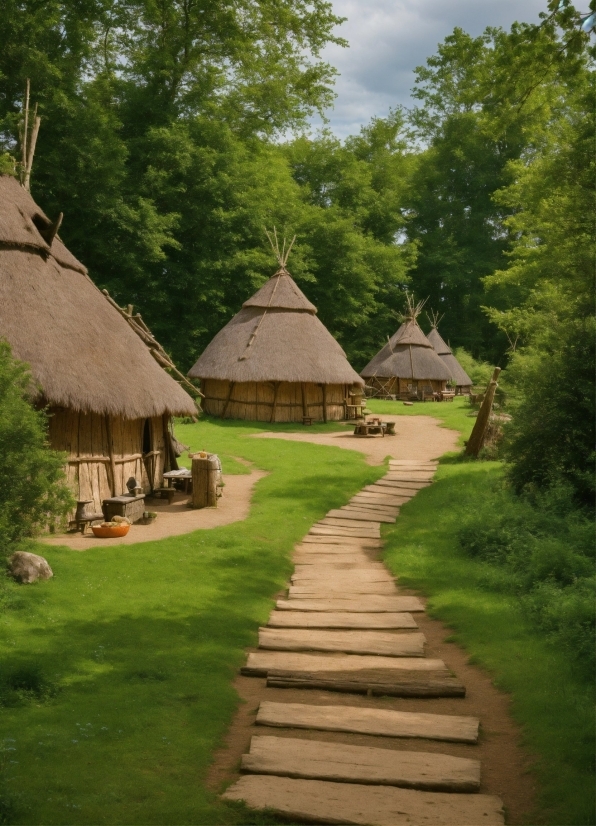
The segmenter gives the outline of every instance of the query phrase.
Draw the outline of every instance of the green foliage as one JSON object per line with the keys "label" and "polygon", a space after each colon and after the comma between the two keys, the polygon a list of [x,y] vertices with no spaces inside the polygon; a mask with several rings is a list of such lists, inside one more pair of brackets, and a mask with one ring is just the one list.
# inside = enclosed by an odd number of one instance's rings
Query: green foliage
{"label": "green foliage", "polygon": [[494,369],[490,364],[479,359],[475,359],[471,354],[462,347],[459,347],[454,349],[454,354],[464,370],[471,379],[474,386],[479,387],[485,387],[490,380]]}
{"label": "green foliage", "polygon": [[72,495],[64,483],[63,455],[49,449],[46,440],[46,415],[41,411],[35,411],[27,400],[31,379],[26,366],[12,359],[8,345],[0,340],[0,553],[6,555],[14,550],[17,543],[23,539],[34,535],[53,521],[64,517],[73,504]]}
{"label": "green foliage", "polygon": [[[561,490],[548,500],[521,501],[504,486],[503,465],[493,462],[454,462],[447,458],[439,467],[436,482],[403,507],[396,525],[384,529],[386,544],[385,559],[404,587],[417,588],[428,597],[428,611],[452,629],[452,640],[464,646],[476,663],[486,668],[498,688],[511,694],[511,710],[522,729],[523,744],[537,759],[532,769],[539,781],[537,811],[528,814],[524,822],[574,826],[594,824],[594,686],[589,664],[594,655],[588,648],[593,626],[593,579],[591,575],[569,582],[569,573],[585,571],[589,553],[589,530],[584,516],[571,506],[568,491]],[[505,544],[520,566],[521,574],[501,561]],[[475,555],[462,547],[459,537],[463,532]],[[567,585],[546,574],[557,569]],[[543,578],[532,589],[530,571]],[[523,590],[518,581],[526,576],[529,590]],[[542,520],[554,535],[549,538],[541,527]],[[484,556],[484,542],[490,546]]]}

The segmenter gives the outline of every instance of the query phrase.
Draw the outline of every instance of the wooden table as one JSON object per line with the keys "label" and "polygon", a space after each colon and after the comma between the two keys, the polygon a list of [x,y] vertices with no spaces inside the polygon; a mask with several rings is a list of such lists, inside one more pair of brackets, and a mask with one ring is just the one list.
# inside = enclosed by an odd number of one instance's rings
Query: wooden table
{"label": "wooden table", "polygon": [[117,496],[103,500],[104,516],[107,522],[111,520],[113,516],[121,516],[127,518],[132,524],[143,518],[143,514],[145,510],[145,494],[132,496],[128,495]]}
{"label": "wooden table", "polygon": [[189,493],[192,486],[192,472],[186,468],[170,471],[163,474],[164,483],[165,483],[167,487],[173,487],[176,480],[182,481],[183,485],[183,489],[185,493]]}
{"label": "wooden table", "polygon": [[384,437],[386,435],[395,435],[395,422],[375,422],[365,421],[356,424],[354,431],[354,435],[358,436],[381,435]]}

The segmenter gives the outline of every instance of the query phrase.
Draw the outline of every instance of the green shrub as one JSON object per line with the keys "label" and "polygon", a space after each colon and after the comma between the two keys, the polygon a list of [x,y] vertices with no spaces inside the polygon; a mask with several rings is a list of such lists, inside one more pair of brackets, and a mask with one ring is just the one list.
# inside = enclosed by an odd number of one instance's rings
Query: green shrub
{"label": "green shrub", "polygon": [[45,412],[34,409],[27,399],[31,386],[31,377],[25,365],[13,359],[8,344],[0,341],[0,554],[9,555],[20,541],[37,533],[48,525],[65,516],[74,503],[72,495],[66,485],[63,467],[65,456],[48,448],[46,435],[47,423]]}
{"label": "green shrub", "polygon": [[481,387],[487,385],[491,378],[492,374],[494,368],[486,362],[476,359],[462,347],[454,349],[454,354],[462,367],[471,379],[474,386]]}

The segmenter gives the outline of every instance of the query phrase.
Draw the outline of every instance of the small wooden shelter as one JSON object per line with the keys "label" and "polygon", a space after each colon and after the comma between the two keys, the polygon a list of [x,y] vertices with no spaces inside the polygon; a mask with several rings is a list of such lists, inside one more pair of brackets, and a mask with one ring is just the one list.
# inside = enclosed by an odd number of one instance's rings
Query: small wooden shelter
{"label": "small wooden shelter", "polygon": [[450,382],[455,385],[457,395],[469,394],[472,386],[472,381],[453,354],[451,349],[445,342],[438,331],[438,324],[440,320],[438,314],[434,313],[428,318],[431,322],[431,329],[427,337],[436,352],[448,369],[450,373]]}
{"label": "small wooden shelter", "polygon": [[0,336],[8,341],[15,357],[29,364],[35,386],[31,393],[38,405],[50,407],[49,439],[51,447],[67,454],[67,476],[77,500],[92,500],[98,512],[104,499],[127,492],[126,481],[135,476],[146,493],[161,484],[163,472],[177,466],[169,433],[171,415],[196,415],[197,408],[192,398],[160,365],[165,355],[147,331],[145,339],[134,329],[143,323],[131,315],[129,324],[115,303],[94,285],[83,265],[70,253],[56,234],[58,222],[52,223],[14,177],[0,175]]}
{"label": "small wooden shelter", "polygon": [[419,326],[417,320],[423,304],[414,305],[412,300],[408,296],[408,308],[402,324],[394,335],[361,372],[361,376],[366,380],[367,395],[404,399],[432,397],[432,394],[444,390],[450,377],[450,371],[435,352],[431,344]]}
{"label": "small wooden shelter", "polygon": [[239,313],[216,335],[189,372],[189,376],[200,379],[205,412],[218,417],[273,422],[293,422],[311,419],[321,421],[340,420],[345,417],[350,393],[354,385],[361,396],[363,382],[348,362],[344,351],[317,317],[317,310],[296,284],[286,268],[287,253],[280,254],[275,245],[280,268],[252,297],[245,301]]}

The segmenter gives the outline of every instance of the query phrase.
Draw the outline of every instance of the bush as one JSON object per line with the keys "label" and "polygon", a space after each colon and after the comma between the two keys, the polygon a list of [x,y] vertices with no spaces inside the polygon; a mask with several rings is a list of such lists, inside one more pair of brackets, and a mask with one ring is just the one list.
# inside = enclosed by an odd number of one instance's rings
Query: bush
{"label": "bush", "polygon": [[517,496],[507,487],[497,488],[485,507],[470,513],[459,530],[459,542],[467,553],[502,571],[503,576],[487,577],[487,581],[519,596],[523,606],[534,623],[554,642],[565,649],[582,670],[591,673],[594,665],[595,620],[594,601],[596,586],[594,571],[595,544],[593,519],[574,503],[574,490],[571,485],[559,484],[543,492]]}
{"label": "bush", "polygon": [[494,368],[488,363],[476,359],[462,347],[454,349],[454,354],[461,366],[472,380],[473,385],[479,387],[483,387],[487,385],[491,378]]}
{"label": "bush", "polygon": [[35,410],[28,400],[32,379],[25,365],[13,359],[8,344],[0,341],[0,552],[6,555],[12,552],[20,541],[37,533],[48,525],[65,516],[75,503],[73,497],[66,485],[63,467],[65,456],[49,448],[46,437],[47,419],[44,411]]}

